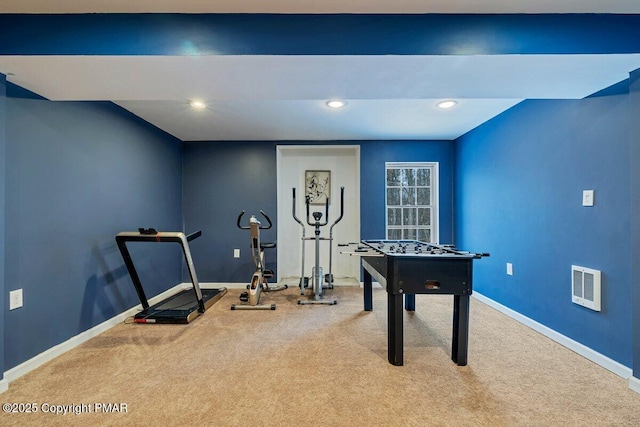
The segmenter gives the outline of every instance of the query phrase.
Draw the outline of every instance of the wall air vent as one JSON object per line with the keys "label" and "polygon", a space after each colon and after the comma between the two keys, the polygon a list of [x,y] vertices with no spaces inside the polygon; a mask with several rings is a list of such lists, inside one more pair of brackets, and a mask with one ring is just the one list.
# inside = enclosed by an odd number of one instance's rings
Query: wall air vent
{"label": "wall air vent", "polygon": [[579,266],[572,265],[572,302],[596,311],[601,311],[601,271]]}

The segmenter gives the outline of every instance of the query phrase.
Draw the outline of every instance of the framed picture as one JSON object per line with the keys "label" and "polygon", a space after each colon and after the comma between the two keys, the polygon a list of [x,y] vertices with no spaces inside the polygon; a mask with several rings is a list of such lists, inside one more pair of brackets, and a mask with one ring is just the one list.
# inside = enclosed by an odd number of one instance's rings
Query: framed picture
{"label": "framed picture", "polygon": [[305,173],[305,195],[309,198],[310,204],[318,205],[322,205],[326,204],[326,200],[330,199],[331,179],[331,171],[313,170],[307,170]]}

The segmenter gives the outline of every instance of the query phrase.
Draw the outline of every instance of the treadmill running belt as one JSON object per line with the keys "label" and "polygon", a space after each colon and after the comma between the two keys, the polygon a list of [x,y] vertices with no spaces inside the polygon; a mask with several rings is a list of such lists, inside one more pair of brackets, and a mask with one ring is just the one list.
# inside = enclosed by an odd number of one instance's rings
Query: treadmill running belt
{"label": "treadmill running belt", "polygon": [[[200,314],[198,311],[198,302],[195,296],[193,289],[186,289],[140,312],[134,316],[134,321],[138,323],[180,324],[188,324]],[[220,289],[201,289],[205,308],[206,310],[225,295],[227,291],[225,287]]]}

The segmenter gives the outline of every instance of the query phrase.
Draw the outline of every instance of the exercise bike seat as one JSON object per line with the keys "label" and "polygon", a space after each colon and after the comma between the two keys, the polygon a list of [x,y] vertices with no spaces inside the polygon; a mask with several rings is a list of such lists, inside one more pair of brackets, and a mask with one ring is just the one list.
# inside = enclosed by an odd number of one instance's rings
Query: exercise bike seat
{"label": "exercise bike seat", "polygon": [[270,243],[260,243],[260,249],[262,250],[267,249],[271,249],[276,248],[277,244],[276,242],[272,242]]}

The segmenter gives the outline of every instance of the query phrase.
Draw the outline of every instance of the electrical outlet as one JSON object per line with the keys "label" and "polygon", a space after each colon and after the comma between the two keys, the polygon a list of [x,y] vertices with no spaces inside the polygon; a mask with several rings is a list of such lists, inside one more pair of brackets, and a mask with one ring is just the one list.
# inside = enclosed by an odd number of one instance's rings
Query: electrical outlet
{"label": "electrical outlet", "polygon": [[513,264],[511,263],[506,263],[506,274],[509,275],[513,275]]}
{"label": "electrical outlet", "polygon": [[21,289],[16,289],[18,290],[10,291],[10,303],[9,310],[13,310],[19,308],[23,306],[23,290]]}
{"label": "electrical outlet", "polygon": [[234,249],[234,258],[240,258],[240,249]]}

